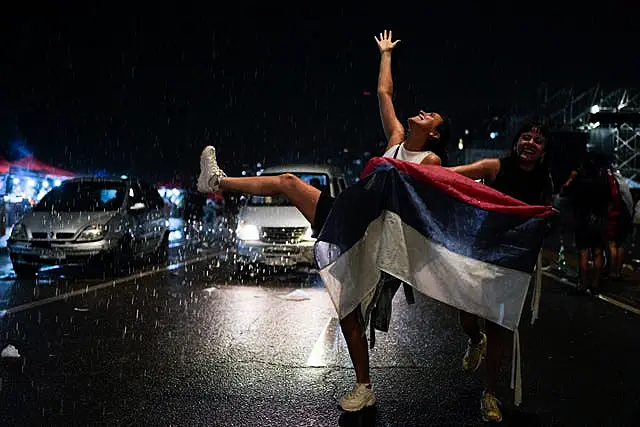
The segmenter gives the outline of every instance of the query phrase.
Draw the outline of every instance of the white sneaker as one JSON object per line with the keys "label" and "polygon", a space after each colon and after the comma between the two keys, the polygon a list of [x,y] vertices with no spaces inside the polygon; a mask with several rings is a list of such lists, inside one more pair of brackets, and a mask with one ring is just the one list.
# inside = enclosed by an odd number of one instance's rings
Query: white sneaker
{"label": "white sneaker", "polygon": [[472,343],[471,339],[468,340],[468,344],[466,352],[463,358],[462,365],[464,370],[468,372],[475,372],[479,367],[486,352],[487,344],[487,338],[485,334],[481,332],[481,340],[479,343],[475,344]]}
{"label": "white sneaker", "polygon": [[340,406],[344,411],[351,412],[355,412],[367,407],[373,406],[376,402],[376,399],[372,384],[361,384],[357,383],[352,390],[343,397],[340,401]]}
{"label": "white sneaker", "polygon": [[219,168],[216,159],[215,147],[211,146],[208,146],[203,149],[200,158],[200,174],[198,178],[197,185],[198,191],[203,193],[216,192],[220,190],[220,180],[227,175]]}

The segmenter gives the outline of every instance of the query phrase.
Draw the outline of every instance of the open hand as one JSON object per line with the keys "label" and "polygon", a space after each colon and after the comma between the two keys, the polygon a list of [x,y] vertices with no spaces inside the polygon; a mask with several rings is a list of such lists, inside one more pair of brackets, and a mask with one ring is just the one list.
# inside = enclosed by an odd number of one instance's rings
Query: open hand
{"label": "open hand", "polygon": [[392,42],[392,31],[385,30],[383,33],[380,33],[379,38],[374,36],[378,46],[381,53],[387,52],[392,50],[400,40],[395,40],[397,41]]}

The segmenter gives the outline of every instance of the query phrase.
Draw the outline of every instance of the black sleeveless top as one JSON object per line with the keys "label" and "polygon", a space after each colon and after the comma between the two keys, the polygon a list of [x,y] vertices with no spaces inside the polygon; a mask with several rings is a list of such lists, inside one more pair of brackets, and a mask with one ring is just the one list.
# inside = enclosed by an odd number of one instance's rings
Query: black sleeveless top
{"label": "black sleeveless top", "polygon": [[547,168],[543,167],[539,167],[531,171],[526,171],[521,169],[515,156],[511,156],[500,159],[500,170],[493,182],[487,183],[487,185],[501,192],[517,199],[531,205],[546,205],[551,196],[553,189],[553,185],[551,177]]}

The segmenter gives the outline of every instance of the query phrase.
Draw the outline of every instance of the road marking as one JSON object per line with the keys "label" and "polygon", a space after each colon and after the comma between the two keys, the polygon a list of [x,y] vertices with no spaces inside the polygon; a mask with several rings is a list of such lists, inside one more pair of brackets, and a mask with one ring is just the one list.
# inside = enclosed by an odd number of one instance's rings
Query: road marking
{"label": "road marking", "polygon": [[635,314],[640,315],[640,309],[618,300],[602,294],[598,294],[598,298],[618,307],[631,312]]}
{"label": "road marking", "polygon": [[326,367],[327,363],[325,356],[327,353],[332,354],[336,354],[336,336],[338,321],[334,316],[328,319],[327,323],[320,334],[313,347],[306,363],[306,366],[313,367]]}
{"label": "road marking", "polygon": [[12,314],[66,299],[109,287],[113,287],[138,279],[155,275],[163,272],[175,270],[193,264],[209,260],[220,254],[216,253],[184,261],[179,263],[171,264],[165,267],[141,272],[125,277],[119,278],[91,286],[87,286],[83,289],[79,289],[62,294],[27,303],[2,310],[0,310],[0,318],[7,315]]}
{"label": "road marking", "polygon": [[575,284],[566,278],[558,276],[552,273],[545,271],[543,271],[543,275],[544,275],[553,279],[559,282],[563,283],[567,283],[572,285],[575,286]]}
{"label": "road marking", "polygon": [[[612,297],[602,294],[598,294],[597,298],[623,309],[631,312],[635,314],[640,315],[640,309]],[[572,286],[577,288],[576,284],[566,278],[561,277],[548,272],[543,272],[544,275],[564,284],[568,284]]]}

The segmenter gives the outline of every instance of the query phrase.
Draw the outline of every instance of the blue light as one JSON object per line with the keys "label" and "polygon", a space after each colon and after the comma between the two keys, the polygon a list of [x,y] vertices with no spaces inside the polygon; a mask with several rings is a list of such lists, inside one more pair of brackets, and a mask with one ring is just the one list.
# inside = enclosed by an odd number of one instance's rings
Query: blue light
{"label": "blue light", "polygon": [[495,139],[498,135],[498,133],[496,132],[491,132],[489,136],[490,136],[491,139]]}
{"label": "blue light", "polygon": [[120,178],[122,179],[126,179],[129,177],[126,175],[121,175]]}

